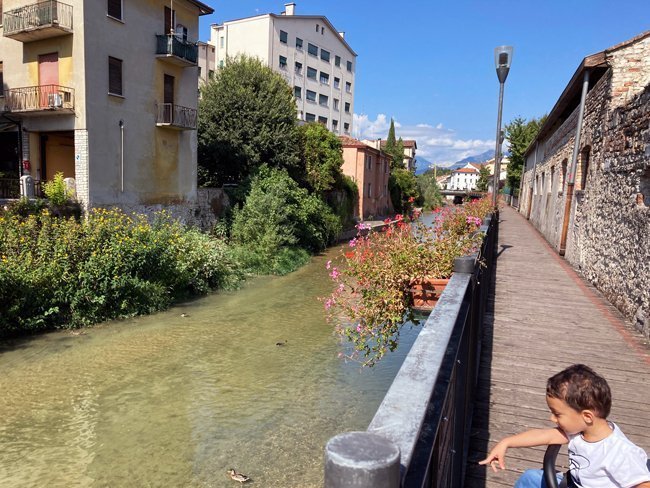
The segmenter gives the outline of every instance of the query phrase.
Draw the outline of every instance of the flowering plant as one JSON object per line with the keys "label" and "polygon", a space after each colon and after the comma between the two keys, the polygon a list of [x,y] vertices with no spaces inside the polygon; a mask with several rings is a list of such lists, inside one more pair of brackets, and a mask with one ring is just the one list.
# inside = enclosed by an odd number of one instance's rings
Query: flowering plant
{"label": "flowering plant", "polygon": [[482,240],[482,235],[477,230],[490,207],[476,205],[440,212],[433,226],[427,226],[421,220],[407,221],[400,215],[386,221],[383,230],[363,235],[367,228],[360,224],[359,233],[342,252],[340,259],[335,262],[328,261],[326,266],[335,286],[332,294],[324,300],[329,321],[335,324],[336,333],[352,343],[355,351],[350,357],[356,359],[361,357],[364,366],[372,366],[388,351],[393,351],[398,346],[400,328],[406,321],[414,319],[411,290],[413,283],[430,278],[449,278],[452,272],[454,259],[475,251]]}

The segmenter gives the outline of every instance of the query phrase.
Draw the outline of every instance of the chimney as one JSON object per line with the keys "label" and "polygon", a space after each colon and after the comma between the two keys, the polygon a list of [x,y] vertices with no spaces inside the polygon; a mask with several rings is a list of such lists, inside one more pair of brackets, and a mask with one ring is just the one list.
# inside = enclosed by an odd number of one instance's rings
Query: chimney
{"label": "chimney", "polygon": [[287,15],[291,16],[295,14],[295,8],[296,4],[294,3],[286,3],[285,6],[285,15]]}
{"label": "chimney", "polygon": [[345,39],[345,32],[338,32],[339,36],[343,39]]}

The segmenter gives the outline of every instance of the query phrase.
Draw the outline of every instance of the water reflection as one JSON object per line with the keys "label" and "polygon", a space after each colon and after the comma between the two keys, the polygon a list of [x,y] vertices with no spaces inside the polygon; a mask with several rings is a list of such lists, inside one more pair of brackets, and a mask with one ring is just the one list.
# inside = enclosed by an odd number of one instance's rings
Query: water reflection
{"label": "water reflection", "polygon": [[0,486],[96,487],[105,486],[233,486],[225,472],[230,466],[249,475],[258,486],[281,487],[322,486],[322,446],[334,433],[366,428],[419,329],[404,328],[401,346],[373,369],[360,370],[358,363],[346,363],[336,357],[341,347],[323,318],[322,304],[315,299],[330,292],[331,283],[323,266],[339,252],[334,249],[288,277],[255,279],[238,292],[217,294],[156,315],[99,326],[79,335],[57,333],[41,336],[15,348],[6,348],[0,356]]}

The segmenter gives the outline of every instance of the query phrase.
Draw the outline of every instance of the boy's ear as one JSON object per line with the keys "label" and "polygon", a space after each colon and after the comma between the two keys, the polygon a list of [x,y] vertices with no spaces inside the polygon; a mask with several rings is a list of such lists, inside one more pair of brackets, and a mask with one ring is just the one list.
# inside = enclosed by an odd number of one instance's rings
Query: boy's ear
{"label": "boy's ear", "polygon": [[586,409],[581,411],[581,414],[585,423],[588,425],[592,425],[597,417],[593,411]]}

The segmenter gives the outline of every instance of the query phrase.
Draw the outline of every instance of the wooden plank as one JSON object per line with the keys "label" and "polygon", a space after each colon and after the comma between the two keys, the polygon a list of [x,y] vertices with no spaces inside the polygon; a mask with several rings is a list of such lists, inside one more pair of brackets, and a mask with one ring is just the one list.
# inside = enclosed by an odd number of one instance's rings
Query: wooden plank
{"label": "wooden plank", "polygon": [[[546,380],[552,375],[571,364],[580,363],[587,364],[606,378],[612,388],[613,404],[610,419],[617,423],[633,442],[650,452],[650,368],[650,347],[624,320],[617,310],[555,255],[529,223],[510,208],[505,208],[501,215],[499,246],[504,251],[498,256],[494,296],[490,297],[485,322],[479,381],[477,387],[465,486],[470,488],[511,487],[524,469],[540,469],[545,447],[508,450],[507,470],[496,474],[477,464],[497,441],[506,436],[528,429],[552,426],[545,400]],[[568,461],[565,447],[558,457],[558,469],[566,469]]]}

